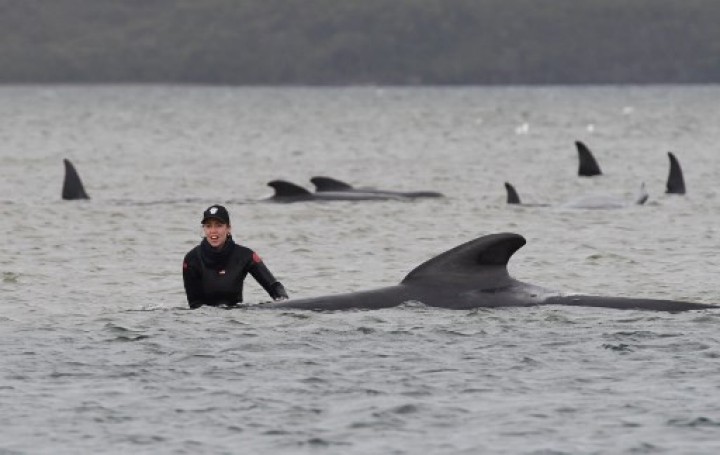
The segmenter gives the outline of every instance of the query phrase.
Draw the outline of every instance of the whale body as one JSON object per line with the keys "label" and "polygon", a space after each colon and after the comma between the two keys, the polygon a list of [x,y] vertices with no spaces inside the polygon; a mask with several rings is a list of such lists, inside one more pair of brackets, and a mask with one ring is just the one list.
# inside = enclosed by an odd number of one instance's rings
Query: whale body
{"label": "whale body", "polygon": [[[618,196],[601,194],[581,196],[557,206],[562,208],[577,209],[615,209],[628,207],[634,205],[642,205],[648,200],[649,196],[645,188],[645,184],[641,183],[640,188],[634,199],[630,200]],[[506,195],[506,200],[508,204],[520,205],[530,207],[547,207],[551,204],[543,203],[524,203],[522,202],[516,189],[511,183],[505,181]]]}
{"label": "whale body", "polygon": [[669,312],[720,308],[716,305],[670,300],[582,295],[568,295],[516,280],[507,272],[507,264],[512,255],[527,242],[521,235],[513,233],[499,233],[480,237],[451,249],[423,263],[408,274],[398,285],[365,291],[269,303],[262,307],[321,311],[326,310],[379,309],[398,306],[405,303],[419,302],[427,306],[461,310],[480,308],[525,307],[541,305],[558,305],[665,311]]}
{"label": "whale body", "polygon": [[383,194],[394,196],[400,196],[410,198],[432,198],[445,197],[442,193],[431,191],[400,191],[382,190],[371,188],[357,188],[343,181],[333,178],[325,176],[313,176],[310,180],[316,188],[316,193],[333,192],[353,192],[360,193]]}
{"label": "whale body", "polygon": [[[567,208],[596,209],[607,209],[627,207],[631,205],[642,205],[648,200],[649,196],[645,188],[643,182],[633,201],[610,195],[595,195],[583,196],[567,202],[560,206]],[[669,164],[669,173],[666,182],[666,194],[673,194],[684,195],[686,190],[683,173],[678,159],[672,152],[668,152]],[[510,182],[505,182],[506,198],[506,203],[533,207],[546,206],[551,205],[546,203],[523,203],[516,188]]]}
{"label": "whale body", "polygon": [[274,180],[267,183],[271,187],[275,190],[274,195],[269,198],[268,201],[286,203],[310,201],[353,201],[384,200],[407,200],[409,199],[400,195],[383,193],[374,193],[355,191],[329,191],[313,193],[298,185],[284,180]]}

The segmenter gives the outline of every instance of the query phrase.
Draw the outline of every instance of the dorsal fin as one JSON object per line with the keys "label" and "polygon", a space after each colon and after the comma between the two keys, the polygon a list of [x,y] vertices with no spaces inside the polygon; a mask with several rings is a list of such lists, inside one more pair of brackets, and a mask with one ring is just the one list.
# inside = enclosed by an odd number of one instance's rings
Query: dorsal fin
{"label": "dorsal fin", "polygon": [[646,203],[649,197],[649,195],[646,189],[645,184],[643,181],[641,184],[635,200],[635,204],[642,205]]}
{"label": "dorsal fin", "polygon": [[429,260],[417,267],[404,278],[402,283],[417,281],[424,282],[440,279],[447,281],[459,280],[466,280],[482,271],[487,273],[491,268],[494,272],[494,278],[498,280],[508,279],[507,264],[511,256],[527,242],[521,235],[512,233],[499,233],[481,237],[451,249]]}
{"label": "dorsal fin", "polygon": [[602,172],[592,153],[584,143],[580,141],[575,142],[578,154],[579,162],[578,176],[593,176],[602,175]]}
{"label": "dorsal fin", "polygon": [[351,190],[354,188],[352,186],[344,182],[330,177],[322,176],[314,176],[309,180],[316,186],[316,191],[320,192],[331,191],[344,191]]}
{"label": "dorsal fin", "polygon": [[686,191],[683,174],[678,160],[672,152],[668,152],[670,163],[669,175],[667,180],[666,189],[666,193],[671,194],[685,194]]}
{"label": "dorsal fin", "polygon": [[68,159],[64,159],[65,173],[62,191],[62,199],[67,200],[89,199],[89,197],[85,191],[83,184],[74,166]]}
{"label": "dorsal fin", "polygon": [[300,186],[290,182],[282,180],[275,180],[268,182],[268,186],[272,187],[275,191],[274,197],[304,197],[312,195],[308,190]]}
{"label": "dorsal fin", "polygon": [[521,204],[521,202],[518,194],[516,190],[513,185],[508,182],[505,182],[505,186],[507,195],[507,203],[510,204]]}

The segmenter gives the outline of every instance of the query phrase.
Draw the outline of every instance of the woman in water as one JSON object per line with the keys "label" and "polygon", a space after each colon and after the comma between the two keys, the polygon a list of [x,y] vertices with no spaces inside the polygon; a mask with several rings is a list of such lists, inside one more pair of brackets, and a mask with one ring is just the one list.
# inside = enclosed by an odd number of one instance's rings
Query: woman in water
{"label": "woman in water", "polygon": [[287,294],[283,286],[272,274],[262,261],[259,255],[252,250],[233,241],[229,214],[225,207],[215,204],[204,211],[201,223],[204,231],[204,237],[200,244],[187,253],[183,262],[183,279],[187,298],[190,308],[194,309],[204,305],[216,306],[237,304],[243,301],[243,282],[249,272],[274,300],[288,299]]}

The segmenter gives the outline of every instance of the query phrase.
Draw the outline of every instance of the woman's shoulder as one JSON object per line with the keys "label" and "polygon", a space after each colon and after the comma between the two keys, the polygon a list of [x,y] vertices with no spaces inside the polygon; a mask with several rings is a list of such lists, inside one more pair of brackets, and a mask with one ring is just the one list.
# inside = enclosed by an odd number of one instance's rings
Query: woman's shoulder
{"label": "woman's shoulder", "polygon": [[239,244],[240,243],[235,243],[234,245],[236,254],[249,255],[250,255],[254,254],[254,250],[247,246]]}
{"label": "woman's shoulder", "polygon": [[236,244],[235,248],[234,256],[240,261],[246,263],[250,263],[254,264],[261,263],[262,260],[256,251],[244,245]]}
{"label": "woman's shoulder", "polygon": [[200,248],[200,245],[197,245],[194,247],[189,251],[185,254],[184,258],[185,262],[195,260],[198,256]]}

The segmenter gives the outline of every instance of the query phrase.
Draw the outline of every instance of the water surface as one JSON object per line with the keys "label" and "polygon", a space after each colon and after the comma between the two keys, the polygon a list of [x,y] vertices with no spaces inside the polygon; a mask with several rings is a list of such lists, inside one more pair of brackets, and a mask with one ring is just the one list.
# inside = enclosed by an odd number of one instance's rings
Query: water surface
{"label": "water surface", "polygon": [[[720,428],[718,313],[657,314],[649,312],[547,307],[525,309],[450,311],[414,305],[385,310],[326,313],[207,309],[187,311],[180,272],[182,256],[199,241],[201,211],[213,202],[224,202],[230,210],[236,239],[258,251],[294,297],[307,297],[396,284],[416,265],[462,242],[493,232],[516,231],[529,240],[508,265],[512,276],[553,289],[598,294],[719,302],[716,272],[720,268],[717,191],[720,87],[426,88],[223,88],[143,86],[0,87],[0,251],[0,365],[0,453],[501,453],[717,453]],[[355,184],[402,190],[436,190],[448,195],[442,200],[274,204],[261,201],[272,193],[266,182],[280,177],[308,186],[312,175],[330,175]],[[645,206],[608,211],[567,209],[562,203],[584,194],[611,193],[632,199],[643,181],[651,197]],[[60,201],[64,157],[75,162],[92,200]],[[594,179],[579,179],[574,140],[586,141],[606,174]],[[664,195],[669,150],[678,156],[685,172],[687,196]],[[503,182],[511,181],[526,201],[552,203],[551,207],[507,207]],[[254,304],[268,299],[251,279],[246,286],[246,299]]]}

